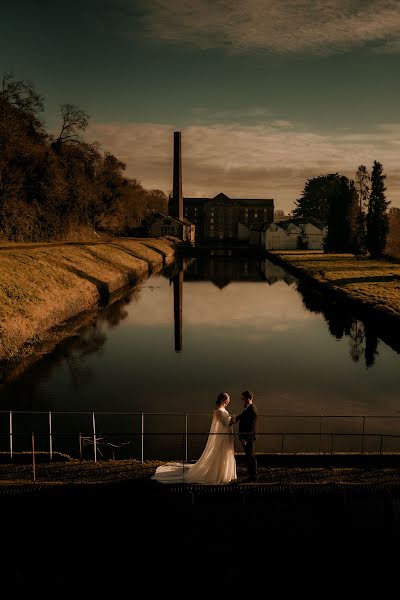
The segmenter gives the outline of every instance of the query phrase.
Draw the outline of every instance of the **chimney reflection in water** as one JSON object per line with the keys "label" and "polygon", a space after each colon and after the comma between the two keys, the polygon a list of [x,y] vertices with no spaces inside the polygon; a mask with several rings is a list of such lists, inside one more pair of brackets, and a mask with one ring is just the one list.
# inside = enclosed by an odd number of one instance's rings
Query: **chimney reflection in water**
{"label": "chimney reflection in water", "polygon": [[182,351],[182,322],[183,286],[183,271],[180,271],[173,279],[174,307],[174,323],[175,345],[175,351],[178,352]]}

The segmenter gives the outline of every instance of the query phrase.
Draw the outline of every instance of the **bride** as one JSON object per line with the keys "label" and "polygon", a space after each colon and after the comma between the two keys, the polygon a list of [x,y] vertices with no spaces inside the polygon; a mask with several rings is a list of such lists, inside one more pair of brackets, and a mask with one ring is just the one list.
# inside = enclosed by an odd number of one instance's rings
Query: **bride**
{"label": "bride", "polygon": [[226,408],[231,400],[227,393],[220,393],[217,399],[208,439],[204,450],[200,458],[195,464],[171,463],[158,467],[152,479],[162,483],[181,483],[226,484],[236,479],[236,464],[234,452],[234,437],[231,427],[235,419],[230,416]]}

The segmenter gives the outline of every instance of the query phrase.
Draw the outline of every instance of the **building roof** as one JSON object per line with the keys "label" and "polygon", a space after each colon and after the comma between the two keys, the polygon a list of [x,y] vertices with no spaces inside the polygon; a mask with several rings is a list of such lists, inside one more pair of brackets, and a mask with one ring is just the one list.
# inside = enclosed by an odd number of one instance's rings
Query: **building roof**
{"label": "building roof", "polygon": [[261,232],[267,230],[270,224],[269,222],[265,221],[264,221],[260,223],[254,223],[250,228],[250,230],[255,231]]}
{"label": "building roof", "polygon": [[246,199],[236,198],[231,198],[225,194],[219,193],[214,197],[210,198],[200,197],[183,197],[184,202],[192,204],[203,204],[210,201],[219,199],[224,200],[230,200],[234,203],[238,203],[238,204],[243,206],[257,204],[265,205],[273,208],[274,201],[273,199],[245,198]]}
{"label": "building roof", "polygon": [[308,223],[310,223],[319,229],[324,229],[325,225],[325,223],[323,223],[317,219],[314,219],[314,217],[296,217],[292,219],[289,219],[288,223],[293,223],[296,225],[304,225]]}
{"label": "building roof", "polygon": [[236,203],[237,202],[241,205],[251,205],[256,203],[259,204],[264,204],[273,207],[274,201],[273,199],[265,199],[255,198],[253,199],[235,199]]}
{"label": "building roof", "polygon": [[159,212],[154,213],[154,215],[155,218],[166,219],[174,220],[175,221],[185,225],[192,225],[193,227],[193,224],[185,218],[182,220],[179,219],[170,215],[164,215],[166,214]]}
{"label": "building roof", "polygon": [[278,221],[279,225],[280,226],[285,229],[291,224],[294,224],[298,226],[301,225],[310,223],[311,224],[322,230],[325,226],[323,223],[316,219],[312,217],[297,217],[295,218],[291,218],[287,220],[283,221]]}

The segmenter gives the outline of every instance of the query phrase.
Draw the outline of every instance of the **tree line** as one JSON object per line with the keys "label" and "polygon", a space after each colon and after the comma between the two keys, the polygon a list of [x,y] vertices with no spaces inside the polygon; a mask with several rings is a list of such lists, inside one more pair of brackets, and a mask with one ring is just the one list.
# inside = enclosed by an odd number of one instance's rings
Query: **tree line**
{"label": "tree line", "polygon": [[296,206],[292,214],[297,217],[312,217],[327,225],[327,234],[324,244],[324,252],[351,252],[358,257],[368,253],[371,258],[378,258],[382,256],[386,248],[389,225],[388,207],[390,203],[386,199],[385,175],[381,163],[374,161],[371,174],[365,165],[359,165],[354,179],[350,179],[338,173],[324,175],[307,180],[301,198],[295,202]]}
{"label": "tree line", "polygon": [[147,218],[152,210],[164,211],[167,205],[167,197],[161,190],[146,190],[137,179],[127,177],[125,173],[126,165],[111,153],[103,151],[98,143],[86,141],[83,137],[89,123],[89,114],[72,104],[65,104],[60,107],[59,127],[56,134],[46,131],[43,119],[44,105],[43,99],[31,82],[15,79],[14,74],[4,74],[0,89],[0,238],[17,242],[68,239],[85,234],[90,230],[102,229],[116,234],[123,235],[145,230]]}

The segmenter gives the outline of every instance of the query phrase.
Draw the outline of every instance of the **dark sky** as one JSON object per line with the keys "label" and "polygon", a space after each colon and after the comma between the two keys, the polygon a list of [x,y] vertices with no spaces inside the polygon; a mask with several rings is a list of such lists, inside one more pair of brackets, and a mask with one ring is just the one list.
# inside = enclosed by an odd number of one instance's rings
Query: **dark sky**
{"label": "dark sky", "polygon": [[400,3],[389,0],[246,0],[117,0],[71,0],[67,2],[3,0],[0,15],[0,70],[13,71],[18,78],[32,79],[46,101],[46,121],[49,127],[56,127],[58,106],[65,102],[75,103],[91,113],[91,126],[88,134],[128,163],[128,173],[142,180],[145,186],[170,189],[171,132],[178,128],[183,130],[184,168],[184,193],[188,195],[213,195],[222,191],[232,196],[275,197],[277,207],[289,209],[302,188],[306,178],[330,171],[340,171],[350,176],[361,162],[370,165],[374,159],[381,160],[387,173],[388,195],[395,205],[400,205],[399,133],[400,79]]}

